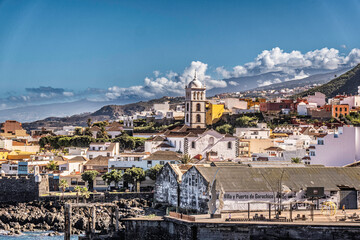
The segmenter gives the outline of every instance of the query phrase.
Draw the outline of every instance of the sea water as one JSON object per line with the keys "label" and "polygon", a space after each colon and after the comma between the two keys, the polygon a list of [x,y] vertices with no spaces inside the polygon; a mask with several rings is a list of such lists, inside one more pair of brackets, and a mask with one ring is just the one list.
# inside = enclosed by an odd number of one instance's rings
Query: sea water
{"label": "sea water", "polygon": [[[0,240],[62,240],[64,239],[64,235],[62,234],[58,236],[46,236],[51,232],[24,232],[19,235],[15,235],[9,236],[3,234],[6,232],[1,232],[0,230]],[[73,240],[77,240],[78,238],[78,236],[72,236],[71,239]]]}

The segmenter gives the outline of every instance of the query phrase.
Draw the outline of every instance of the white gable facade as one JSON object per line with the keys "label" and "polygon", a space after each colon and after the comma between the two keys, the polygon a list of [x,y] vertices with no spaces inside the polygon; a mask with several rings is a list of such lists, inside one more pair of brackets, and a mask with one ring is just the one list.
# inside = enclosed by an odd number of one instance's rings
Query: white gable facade
{"label": "white gable facade", "polygon": [[207,157],[207,160],[226,160],[235,159],[238,155],[238,142],[237,138],[229,135],[221,134],[214,130],[209,130],[197,136],[189,136],[185,138],[184,146],[184,150],[185,154],[189,154],[191,157],[195,157],[195,156],[200,154],[203,159]]}

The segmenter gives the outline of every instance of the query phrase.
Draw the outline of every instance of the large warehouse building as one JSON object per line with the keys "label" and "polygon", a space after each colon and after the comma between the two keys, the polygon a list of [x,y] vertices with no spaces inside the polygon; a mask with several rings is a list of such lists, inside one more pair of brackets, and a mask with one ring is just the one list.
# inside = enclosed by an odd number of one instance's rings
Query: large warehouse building
{"label": "large warehouse building", "polygon": [[[271,168],[258,168],[234,165],[221,167],[211,166],[195,166],[184,168],[182,173],[176,172],[172,166],[164,167],[160,174],[156,183],[155,192],[155,198],[157,202],[186,209],[194,210],[200,213],[207,213],[209,209],[208,204],[210,200],[212,186],[216,189],[217,207],[222,202],[220,211],[231,211],[246,210],[250,201],[252,209],[268,209],[268,203],[277,203],[281,202],[282,204],[293,203],[293,205],[306,201],[311,201],[318,206],[325,201],[333,201],[340,209],[344,204],[347,209],[356,209],[360,205],[358,198],[360,187],[360,168],[331,167]],[[314,198],[314,190],[319,193],[318,197]],[[167,194],[168,198],[163,197],[167,190],[171,194]],[[171,188],[169,185],[168,179],[172,179]]]}

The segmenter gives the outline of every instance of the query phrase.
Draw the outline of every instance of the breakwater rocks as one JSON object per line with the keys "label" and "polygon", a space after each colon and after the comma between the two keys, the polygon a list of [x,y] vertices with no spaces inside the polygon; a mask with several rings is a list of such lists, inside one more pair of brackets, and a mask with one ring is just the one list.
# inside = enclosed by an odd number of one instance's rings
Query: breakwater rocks
{"label": "breakwater rocks", "polygon": [[[15,234],[24,231],[49,230],[57,232],[63,232],[65,227],[64,210],[64,204],[57,202],[36,202],[22,203],[18,203],[8,204],[4,203],[0,204],[0,230],[4,230]],[[120,199],[119,201],[113,202],[119,206],[119,218],[127,218],[142,215],[149,209],[149,202],[145,199]],[[73,234],[78,234],[83,233],[87,229],[89,220],[91,215],[89,208],[74,208],[72,212],[71,221]],[[111,211],[105,207],[99,207],[97,210],[97,216],[96,229],[101,230],[108,229],[111,221]]]}

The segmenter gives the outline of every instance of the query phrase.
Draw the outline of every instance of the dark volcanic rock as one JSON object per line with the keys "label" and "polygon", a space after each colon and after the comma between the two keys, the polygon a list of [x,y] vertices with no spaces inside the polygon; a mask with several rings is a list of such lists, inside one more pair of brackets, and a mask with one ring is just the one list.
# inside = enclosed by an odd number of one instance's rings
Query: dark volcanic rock
{"label": "dark volcanic rock", "polygon": [[[42,230],[51,230],[59,232],[64,231],[64,218],[63,207],[60,203],[52,202],[41,202],[36,201],[28,203],[0,204],[0,230],[10,231],[12,235],[17,231],[34,231],[35,229]],[[138,215],[145,215],[145,210],[149,205],[147,200],[137,198],[135,199],[121,199],[117,202],[115,202],[119,208],[119,217],[122,218],[134,217]],[[91,217],[90,210],[85,208],[74,208],[73,211],[71,220],[74,233],[79,233],[84,231],[88,228],[89,220]],[[97,218],[96,229],[98,230],[107,231],[111,224],[111,210],[104,207],[99,207],[97,210]]]}

